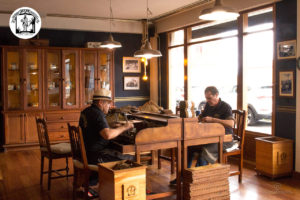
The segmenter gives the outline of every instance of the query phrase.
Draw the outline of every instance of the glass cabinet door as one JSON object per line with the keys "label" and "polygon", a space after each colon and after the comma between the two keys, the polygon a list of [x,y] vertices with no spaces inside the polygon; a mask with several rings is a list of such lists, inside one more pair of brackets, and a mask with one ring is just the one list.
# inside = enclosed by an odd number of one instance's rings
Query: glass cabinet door
{"label": "glass cabinet door", "polygon": [[84,87],[83,91],[84,99],[83,105],[86,105],[91,104],[92,100],[93,92],[94,94],[95,84],[99,81],[96,77],[97,56],[97,52],[95,51],[84,51],[83,54],[83,68],[84,70],[83,75],[84,73],[83,82]]}
{"label": "glass cabinet door", "polygon": [[105,53],[99,53],[99,60],[98,73],[99,82],[98,84],[99,88],[104,88],[110,90],[111,90],[111,83],[110,85],[111,80],[110,73],[111,73],[110,69],[111,63],[111,54]]}
{"label": "glass cabinet door", "polygon": [[78,86],[79,82],[79,76],[78,71],[79,73],[78,56],[78,52],[74,50],[74,51],[70,50],[67,50],[63,51],[63,107],[66,108],[71,108],[78,107],[79,105],[79,91]]}
{"label": "glass cabinet door", "polygon": [[60,90],[61,86],[61,54],[59,50],[55,51],[55,50],[52,51],[48,50],[46,54],[46,82],[47,87],[46,96],[46,104],[48,108],[53,109],[57,108],[61,106],[60,94],[61,94]]}
{"label": "glass cabinet door", "polygon": [[5,78],[7,79],[5,87],[6,87],[6,96],[7,94],[6,101],[6,106],[5,104],[6,109],[13,110],[17,110],[22,108],[23,106],[23,101],[21,101],[22,95],[21,83],[23,80],[21,74],[20,56],[20,52],[17,50],[7,50],[6,55],[6,73],[7,73]]}
{"label": "glass cabinet door", "polygon": [[30,109],[36,109],[41,107],[41,58],[40,60],[41,56],[40,50],[25,50],[24,53],[24,60],[25,66],[24,64],[25,80],[24,78],[25,88],[24,103],[25,108]]}

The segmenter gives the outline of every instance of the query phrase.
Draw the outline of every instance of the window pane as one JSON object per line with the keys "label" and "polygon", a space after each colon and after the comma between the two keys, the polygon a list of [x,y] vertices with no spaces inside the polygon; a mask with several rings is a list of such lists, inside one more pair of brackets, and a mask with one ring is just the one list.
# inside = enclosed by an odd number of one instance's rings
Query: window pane
{"label": "window pane", "polygon": [[207,86],[216,86],[218,89],[220,94],[220,98],[230,104],[233,109],[236,109],[237,101],[237,93],[236,93],[238,61],[237,56],[238,56],[237,45],[237,37],[214,41],[191,45],[188,48],[188,99],[194,102],[197,110],[201,110],[201,106],[205,104],[205,100],[204,91]]}
{"label": "window pane", "polygon": [[173,32],[169,33],[169,46],[182,45],[184,42],[184,30],[180,30]]}
{"label": "window pane", "polygon": [[273,31],[267,31],[263,32],[249,34],[244,37],[244,82],[248,88],[246,96],[247,103],[248,109],[248,125],[247,130],[264,133],[271,134],[272,103],[272,79],[273,43]]}
{"label": "window pane", "polygon": [[180,102],[178,101],[184,100],[184,48],[182,47],[179,47],[175,48],[169,49],[169,109],[171,109],[175,114],[176,105]]}
{"label": "window pane", "polygon": [[272,28],[273,28],[273,11],[272,7],[264,9],[248,13],[248,26],[245,30],[245,32],[252,32],[266,30]]}
{"label": "window pane", "polygon": [[218,38],[233,36],[237,35],[237,22],[238,21],[235,20],[231,21],[221,21],[223,22],[216,21],[196,26],[192,27],[191,30],[191,35],[190,33],[191,38],[187,38],[189,42],[194,42],[207,40],[211,39]]}

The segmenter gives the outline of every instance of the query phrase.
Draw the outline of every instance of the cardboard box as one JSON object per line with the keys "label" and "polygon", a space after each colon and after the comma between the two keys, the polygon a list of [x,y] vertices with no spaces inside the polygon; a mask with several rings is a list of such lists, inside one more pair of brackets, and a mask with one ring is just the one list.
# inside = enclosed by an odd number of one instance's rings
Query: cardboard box
{"label": "cardboard box", "polygon": [[[124,160],[122,161],[111,162],[98,164],[99,170],[99,199],[104,200],[146,200],[146,166],[141,165],[131,161],[126,161]],[[124,163],[129,162],[133,166],[132,168],[115,170],[113,169],[117,164]]]}

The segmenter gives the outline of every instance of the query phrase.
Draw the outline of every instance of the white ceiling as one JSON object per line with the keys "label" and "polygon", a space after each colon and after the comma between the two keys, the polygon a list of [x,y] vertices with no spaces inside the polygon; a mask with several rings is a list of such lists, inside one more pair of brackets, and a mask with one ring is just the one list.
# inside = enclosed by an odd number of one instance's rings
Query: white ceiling
{"label": "white ceiling", "polygon": [[[13,11],[18,8],[24,6],[33,8],[39,12],[43,16],[46,14],[51,16],[55,14],[62,15],[75,15],[84,17],[101,18],[105,18],[109,17],[109,0],[0,0],[0,12],[9,12]],[[111,0],[113,15],[114,18],[125,19],[131,19],[136,20],[145,19],[146,17],[147,0]],[[149,0],[148,2],[149,8],[153,15],[148,18],[155,18],[183,8],[187,6],[190,7],[196,4],[212,1],[213,0]]]}

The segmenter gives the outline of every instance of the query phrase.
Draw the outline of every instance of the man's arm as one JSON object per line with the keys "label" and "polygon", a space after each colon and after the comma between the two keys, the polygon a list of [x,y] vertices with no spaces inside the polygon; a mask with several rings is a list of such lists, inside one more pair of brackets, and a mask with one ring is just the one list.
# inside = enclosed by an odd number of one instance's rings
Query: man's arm
{"label": "man's arm", "polygon": [[109,128],[105,128],[100,131],[100,135],[106,140],[110,140],[118,136],[125,131],[130,129],[134,127],[132,123],[128,122],[130,123],[127,123],[123,126],[121,126],[117,128],[113,129]]}
{"label": "man's arm", "polygon": [[201,120],[201,122],[214,123],[221,123],[223,126],[233,128],[234,126],[234,120],[232,119],[227,119],[223,120],[221,119],[215,118],[208,116],[207,117],[203,117]]}

